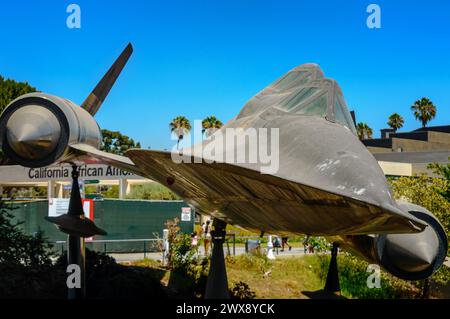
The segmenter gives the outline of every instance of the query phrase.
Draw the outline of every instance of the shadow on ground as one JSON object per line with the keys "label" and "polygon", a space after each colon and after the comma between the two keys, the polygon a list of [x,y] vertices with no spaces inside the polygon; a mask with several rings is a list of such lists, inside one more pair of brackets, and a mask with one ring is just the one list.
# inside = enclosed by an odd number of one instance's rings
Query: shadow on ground
{"label": "shadow on ground", "polygon": [[328,292],[327,292],[323,290],[319,290],[317,291],[302,291],[302,294],[311,299],[348,299],[343,296]]}

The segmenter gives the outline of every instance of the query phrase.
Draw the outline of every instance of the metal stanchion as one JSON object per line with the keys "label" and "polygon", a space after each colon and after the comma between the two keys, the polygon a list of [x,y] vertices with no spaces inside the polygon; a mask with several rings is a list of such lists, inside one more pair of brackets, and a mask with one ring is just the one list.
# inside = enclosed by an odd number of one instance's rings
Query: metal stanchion
{"label": "metal stanchion", "polygon": [[205,299],[229,299],[229,295],[227,277],[223,248],[223,244],[225,240],[226,233],[225,229],[226,227],[226,223],[215,218],[213,223],[214,229],[211,233],[212,236],[213,246],[210,268],[207,280],[205,295]]}
{"label": "metal stanchion", "polygon": [[146,259],[146,241],[144,241],[144,259]]}
{"label": "metal stanchion", "polygon": [[80,272],[80,286],[72,288],[68,286],[68,299],[79,299],[84,298],[86,294],[85,279],[85,242],[84,238],[96,235],[106,235],[106,232],[95,225],[93,221],[85,218],[80,193],[78,180],[79,174],[77,166],[73,164],[72,169],[72,187],[68,210],[67,214],[56,217],[46,217],[47,220],[55,224],[59,230],[67,234],[68,234],[67,243],[67,247],[68,265],[78,265]]}
{"label": "metal stanchion", "polygon": [[237,255],[236,254],[236,236],[237,235],[233,234],[233,256]]}
{"label": "metal stanchion", "polygon": [[331,258],[328,272],[325,286],[324,290],[327,292],[332,293],[339,293],[340,291],[340,286],[338,273],[337,260],[338,248],[338,244],[334,243],[331,252]]}

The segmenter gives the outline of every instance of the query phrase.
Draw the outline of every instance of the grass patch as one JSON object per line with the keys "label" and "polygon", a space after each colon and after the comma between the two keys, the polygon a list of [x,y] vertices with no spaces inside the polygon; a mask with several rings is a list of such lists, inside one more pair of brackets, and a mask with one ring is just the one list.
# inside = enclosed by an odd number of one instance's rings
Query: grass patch
{"label": "grass patch", "polygon": [[[240,285],[240,283],[244,283],[248,285],[250,290],[255,293],[255,298],[266,299],[290,299],[307,298],[301,291],[309,291],[321,289],[321,279],[305,259],[297,257],[269,260],[264,256],[256,256],[244,254],[236,257],[226,257],[228,281],[230,289]],[[158,262],[147,260],[132,263],[133,266],[156,268],[165,272],[161,279],[161,283],[165,285],[171,292],[173,297],[180,297],[193,296],[187,291],[194,289],[192,278],[184,277],[175,272],[173,273],[168,269],[161,267]]]}
{"label": "grass patch", "polygon": [[[421,291],[418,287],[411,282],[399,279],[383,271],[381,273],[380,288],[368,288],[367,284],[367,280],[370,274],[367,271],[368,263],[358,258],[348,254],[340,254],[338,257],[338,264],[341,294],[347,298],[356,299],[406,299],[419,298]],[[320,279],[322,288],[325,283],[328,270],[328,266],[330,261],[330,255],[319,254],[304,257],[306,262],[311,265],[313,270]]]}
{"label": "grass patch", "polygon": [[[229,290],[238,287],[242,287],[243,282],[257,299],[298,299],[308,298],[308,292],[316,292],[322,290],[325,284],[330,258],[330,254],[315,254],[311,255],[286,257],[273,260],[267,259],[265,255],[257,256],[245,254],[235,257],[227,256],[226,262]],[[338,259],[339,274],[342,296],[353,299],[404,299],[419,298],[421,292],[418,284],[398,279],[382,271],[381,276],[381,288],[368,289],[367,284],[367,279],[370,274],[366,272],[368,264],[360,259],[347,254],[339,254]],[[161,282],[173,291],[172,297],[201,296],[198,292],[204,289],[206,277],[201,281],[201,287],[193,286],[201,273],[207,273],[207,269],[190,271],[182,276],[176,273],[171,274],[169,270],[161,267],[156,261],[145,260],[133,263],[134,266],[157,268],[164,271]],[[199,265],[195,266],[200,269]]]}
{"label": "grass patch", "polygon": [[232,258],[227,258],[227,268],[229,287],[240,281],[247,283],[251,290],[255,292],[256,298],[269,299],[276,299],[307,298],[301,291],[307,291],[318,290],[322,288],[320,278],[313,270],[305,258],[299,257],[285,258],[273,260],[266,259],[268,258],[249,255],[242,255]]}

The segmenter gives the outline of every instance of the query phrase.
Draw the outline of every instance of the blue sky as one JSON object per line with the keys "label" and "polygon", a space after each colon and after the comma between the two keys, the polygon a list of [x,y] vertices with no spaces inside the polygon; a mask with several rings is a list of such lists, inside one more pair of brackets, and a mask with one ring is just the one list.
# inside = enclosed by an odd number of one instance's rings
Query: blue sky
{"label": "blue sky", "polygon": [[[356,110],[358,121],[368,122],[378,137],[380,128],[386,127],[387,117],[396,111],[405,117],[405,131],[420,127],[408,107],[421,96],[428,96],[438,107],[437,117],[430,125],[450,125],[450,1],[359,1],[263,1],[133,1],[1,1],[0,6],[0,27],[2,31],[2,45],[0,49],[0,75],[22,81],[27,81],[42,91],[66,97],[80,104],[128,42],[133,42],[135,52],[96,118],[102,128],[121,131],[153,149],[171,148],[174,143],[170,138],[168,124],[173,117],[181,114],[192,120],[214,114],[224,122],[235,116],[248,99],[274,80],[295,66],[308,62],[319,63],[327,76],[336,79],[341,86],[350,109]],[[81,6],[81,30],[66,28],[66,8],[71,2]],[[368,29],[366,8],[372,2],[381,6],[381,29]]]}

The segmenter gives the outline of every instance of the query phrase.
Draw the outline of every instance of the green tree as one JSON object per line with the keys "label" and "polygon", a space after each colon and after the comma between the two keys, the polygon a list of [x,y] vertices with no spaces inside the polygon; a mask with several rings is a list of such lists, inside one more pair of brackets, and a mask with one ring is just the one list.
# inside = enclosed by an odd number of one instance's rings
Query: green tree
{"label": "green tree", "polygon": [[5,79],[0,75],[0,113],[3,112],[4,108],[12,101],[18,97],[24,94],[34,92],[37,90],[26,82],[17,82],[13,80],[9,79]]}
{"label": "green tree", "polygon": [[373,130],[365,123],[361,122],[357,124],[357,133],[360,140],[366,139],[370,139],[372,138]]}
{"label": "green tree", "polygon": [[120,155],[123,155],[125,151],[134,148],[142,148],[139,142],[135,143],[134,139],[127,137],[129,136],[124,135],[117,131],[111,131],[104,129],[102,131],[103,140],[102,138],[101,150],[107,152]]}
{"label": "green tree", "polygon": [[[0,75],[0,113],[2,113],[6,106],[15,99],[24,94],[34,92],[37,90],[26,82],[17,82],[13,80],[9,79],[5,79]],[[2,150],[0,150],[0,165],[8,164],[8,160],[4,156]]]}
{"label": "green tree", "polygon": [[212,134],[215,130],[219,129],[222,127],[223,123],[214,116],[209,116],[202,121],[202,134],[206,134],[207,137]]}
{"label": "green tree", "polygon": [[402,127],[403,127],[404,121],[403,117],[398,114],[399,113],[393,113],[389,118],[387,123],[394,131],[395,132]]}
{"label": "green tree", "polygon": [[419,100],[416,101],[411,107],[411,109],[414,113],[415,118],[420,121],[421,121],[422,125],[422,127],[426,127],[427,123],[434,119],[436,115],[436,107],[431,100],[425,97],[424,97]]}
{"label": "green tree", "polygon": [[[430,163],[427,167],[427,168],[432,170],[434,174],[435,174],[442,177],[442,178],[446,179],[450,186],[450,165],[450,164],[449,164]],[[450,200],[450,187],[447,190],[442,193],[447,199],[449,202]]]}
{"label": "green tree", "polygon": [[189,133],[191,129],[191,125],[189,120],[184,116],[177,116],[177,117],[173,119],[169,126],[171,130],[171,133],[176,134],[178,139],[177,140],[177,149],[178,149],[180,141],[183,139],[184,135],[188,134]]}
{"label": "green tree", "polygon": [[162,185],[157,183],[152,183],[150,184],[146,184],[133,186],[130,193],[126,198],[132,199],[155,200],[179,200],[180,198],[170,190]]}
{"label": "green tree", "polygon": [[450,187],[449,181],[441,178],[428,177],[425,173],[419,176],[407,177],[401,177],[391,182],[394,197],[398,199],[403,198],[413,203],[424,207],[434,214],[440,220],[448,235],[450,228],[450,202],[443,194],[447,193]]}
{"label": "green tree", "polygon": [[107,188],[107,189],[103,194],[104,197],[107,198],[119,198],[119,186],[117,185],[111,185],[111,186]]}
{"label": "green tree", "polygon": [[51,245],[47,243],[41,232],[37,232],[34,236],[24,234],[21,225],[24,223],[13,221],[12,207],[7,207],[4,201],[0,201],[0,265],[4,264],[29,267],[28,266],[47,266],[52,264],[51,258],[53,255],[51,251]]}

